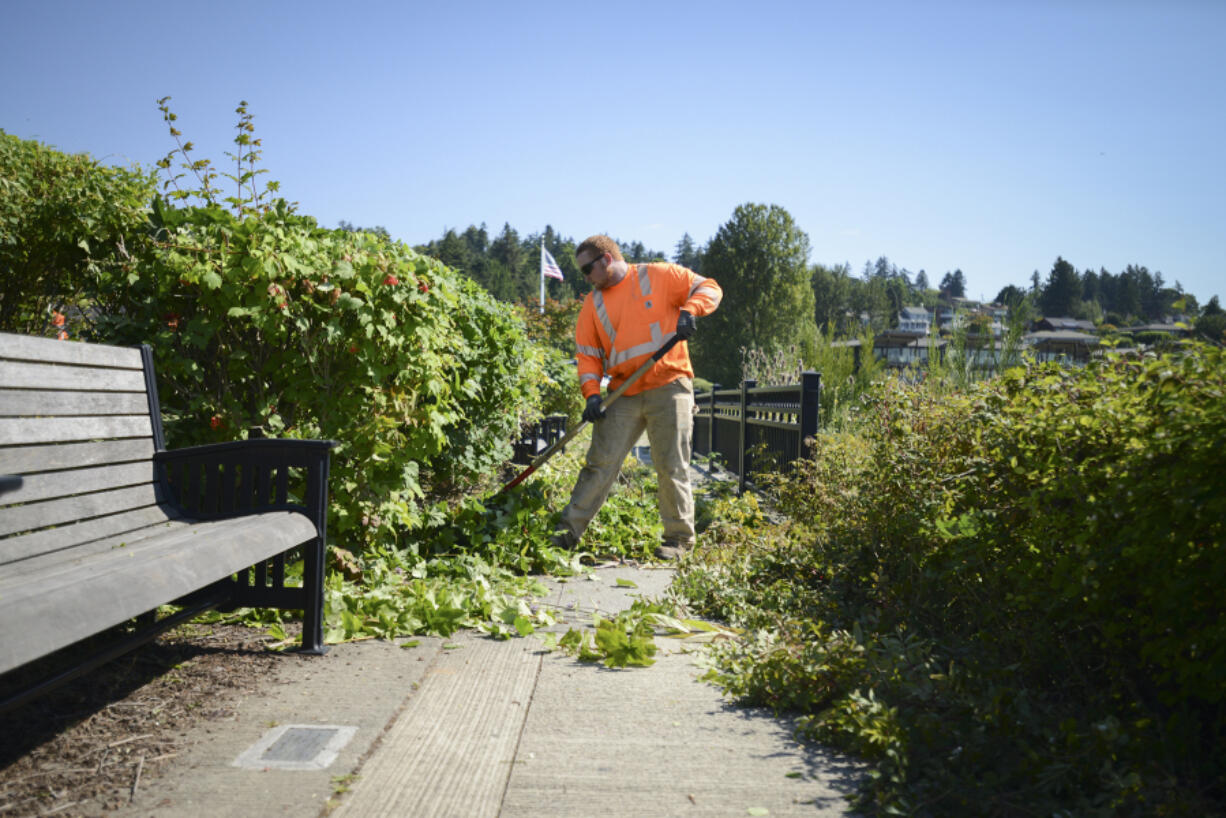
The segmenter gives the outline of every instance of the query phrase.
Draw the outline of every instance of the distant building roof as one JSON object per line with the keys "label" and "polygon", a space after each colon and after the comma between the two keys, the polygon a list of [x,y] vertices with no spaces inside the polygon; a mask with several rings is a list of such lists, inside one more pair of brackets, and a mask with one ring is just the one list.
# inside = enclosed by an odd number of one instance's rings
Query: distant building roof
{"label": "distant building roof", "polygon": [[885,330],[877,334],[874,339],[874,347],[880,348],[889,347],[904,347],[908,345],[917,338],[925,336],[920,332],[913,332],[894,329],[889,330]]}
{"label": "distant building roof", "polygon": [[1033,344],[1048,342],[1081,343],[1088,345],[1096,345],[1100,343],[1100,339],[1094,335],[1068,330],[1042,330],[1026,334],[1023,338],[1027,342]]}
{"label": "distant building roof", "polygon": [[1187,327],[1172,323],[1152,323],[1126,328],[1130,332],[1163,332],[1171,334],[1185,334],[1188,332]]}
{"label": "distant building roof", "polygon": [[1094,324],[1090,321],[1068,317],[1045,317],[1035,322],[1035,330],[1071,330],[1094,331]]}

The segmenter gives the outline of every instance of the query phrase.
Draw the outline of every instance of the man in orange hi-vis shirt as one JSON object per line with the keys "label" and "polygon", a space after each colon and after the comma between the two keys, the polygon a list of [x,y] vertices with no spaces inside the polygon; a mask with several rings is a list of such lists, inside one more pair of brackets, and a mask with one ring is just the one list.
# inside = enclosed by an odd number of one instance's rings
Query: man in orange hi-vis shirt
{"label": "man in orange hi-vis shirt", "polygon": [[[657,558],[676,559],[695,542],[694,507],[689,475],[693,413],[693,371],[685,341],[695,333],[695,319],[717,309],[723,293],[716,281],[670,262],[628,265],[614,240],[599,234],[583,241],[576,250],[576,262],[594,290],[586,296],[576,326],[578,383],[587,402],[582,419],[593,423],[593,434],[586,460],[562,517],[563,528],[553,539],[558,544],[573,548],[606,499],[626,456],[645,430],[659,481],[658,505],[664,530],[664,540],[656,549]],[[600,389],[603,376],[609,375],[608,389],[615,390],[675,333],[680,341],[603,413]]]}

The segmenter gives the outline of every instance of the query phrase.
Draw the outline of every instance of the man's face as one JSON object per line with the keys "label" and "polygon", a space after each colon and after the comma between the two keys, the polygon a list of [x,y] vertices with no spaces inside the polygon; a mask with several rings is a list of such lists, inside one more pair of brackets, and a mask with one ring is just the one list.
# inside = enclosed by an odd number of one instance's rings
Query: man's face
{"label": "man's face", "polygon": [[593,250],[586,250],[576,256],[576,262],[587,281],[596,289],[603,289],[610,285],[609,266],[609,256]]}

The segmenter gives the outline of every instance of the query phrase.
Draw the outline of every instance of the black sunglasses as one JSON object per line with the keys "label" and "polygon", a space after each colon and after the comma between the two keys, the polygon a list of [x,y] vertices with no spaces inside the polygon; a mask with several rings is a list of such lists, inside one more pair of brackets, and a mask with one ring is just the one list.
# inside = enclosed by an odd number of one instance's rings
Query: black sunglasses
{"label": "black sunglasses", "polygon": [[580,267],[581,273],[585,276],[589,275],[593,266],[604,258],[604,254],[603,253]]}

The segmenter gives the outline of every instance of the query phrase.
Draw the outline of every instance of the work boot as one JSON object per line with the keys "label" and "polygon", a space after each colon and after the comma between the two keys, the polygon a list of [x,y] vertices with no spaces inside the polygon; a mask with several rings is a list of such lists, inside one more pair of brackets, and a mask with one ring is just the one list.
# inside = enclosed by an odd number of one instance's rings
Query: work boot
{"label": "work boot", "polygon": [[676,561],[693,546],[692,544],[673,540],[664,540],[655,550],[654,554],[657,559],[668,561]]}
{"label": "work boot", "polygon": [[551,537],[551,545],[556,548],[564,550],[573,550],[577,544],[577,540],[569,530],[563,529],[555,532]]}

